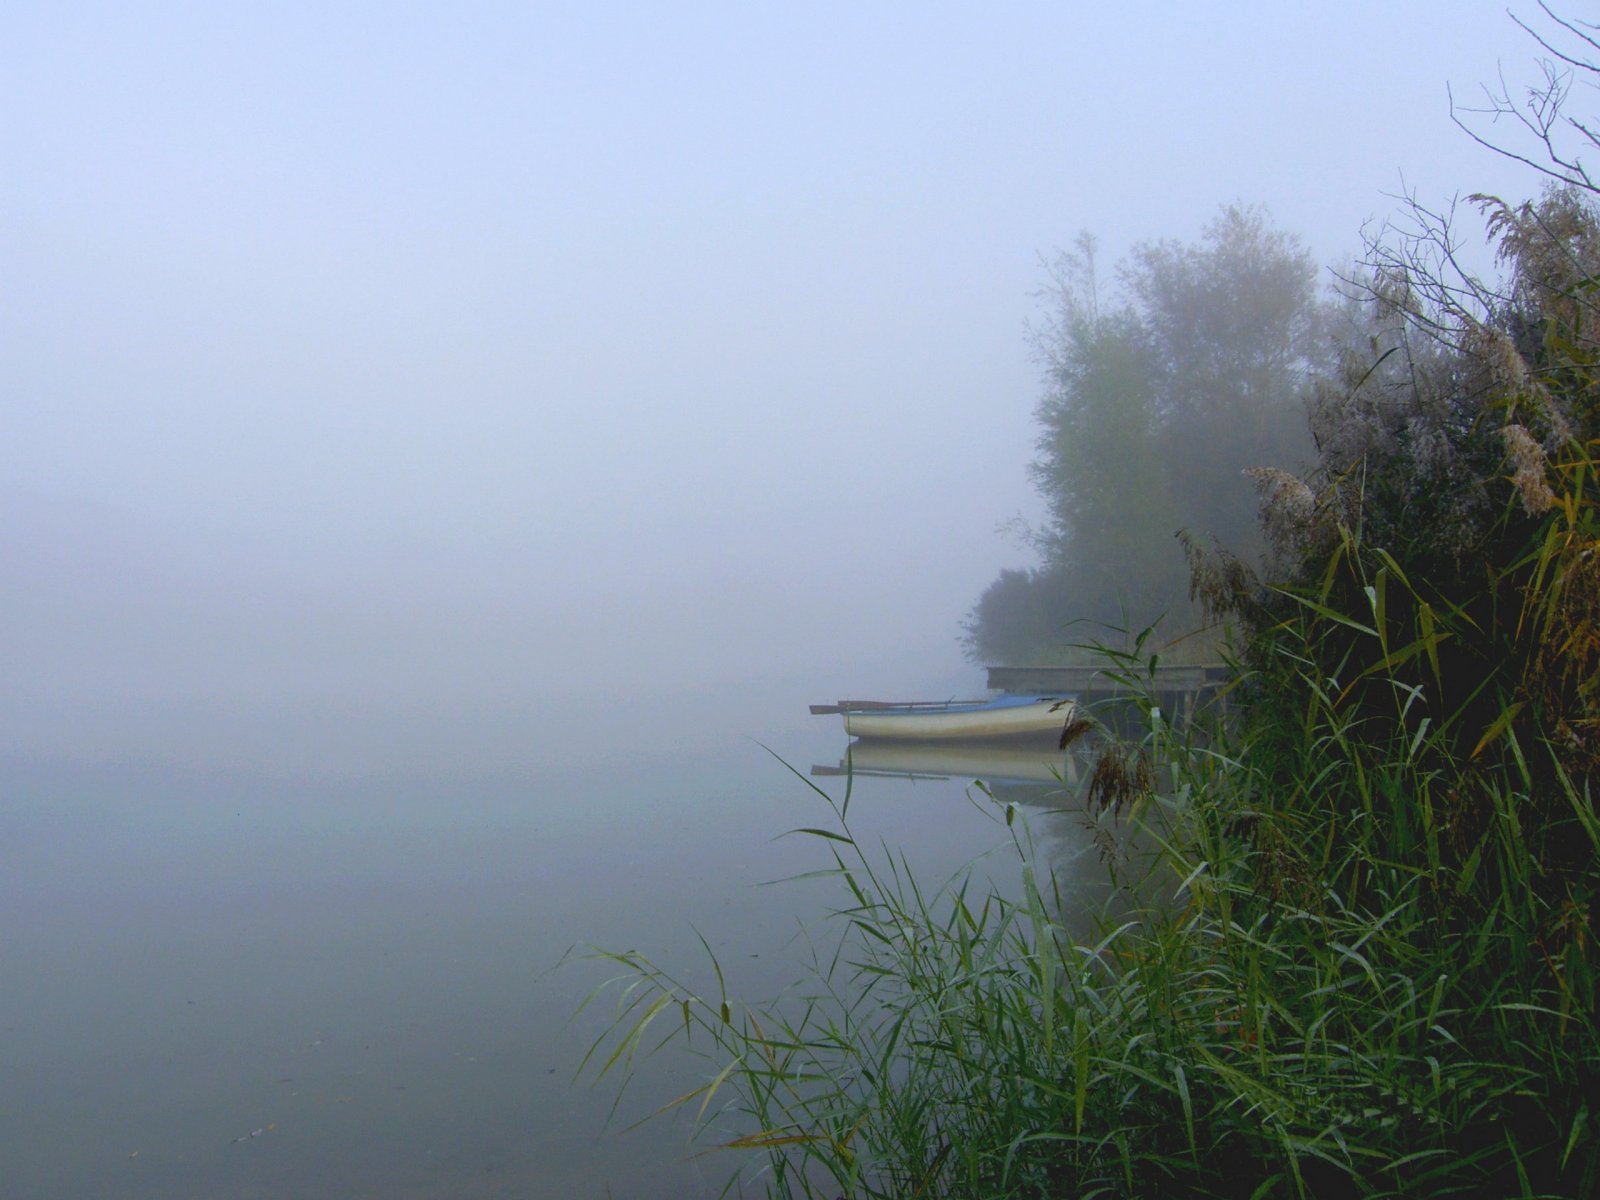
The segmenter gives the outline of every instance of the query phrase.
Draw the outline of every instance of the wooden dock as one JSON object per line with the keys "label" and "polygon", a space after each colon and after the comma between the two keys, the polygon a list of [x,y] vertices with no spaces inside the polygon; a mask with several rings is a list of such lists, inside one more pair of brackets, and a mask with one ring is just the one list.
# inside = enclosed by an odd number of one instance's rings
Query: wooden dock
{"label": "wooden dock", "polygon": [[[1077,666],[991,666],[987,668],[987,682],[990,689],[1009,693],[1069,695],[1086,704],[1131,697],[1131,689],[1109,675],[1105,665],[1081,665]],[[1175,718],[1188,718],[1203,706],[1217,699],[1228,678],[1228,668],[1222,663],[1191,665],[1157,666],[1150,690],[1163,710]]]}

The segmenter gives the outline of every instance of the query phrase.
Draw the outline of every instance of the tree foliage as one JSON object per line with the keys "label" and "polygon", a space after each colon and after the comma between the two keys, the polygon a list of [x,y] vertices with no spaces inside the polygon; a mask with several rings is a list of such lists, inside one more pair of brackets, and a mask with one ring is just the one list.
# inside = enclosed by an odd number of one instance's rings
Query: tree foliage
{"label": "tree foliage", "polygon": [[1078,621],[1106,627],[1188,617],[1187,568],[1176,535],[1181,528],[1249,555],[1259,546],[1251,488],[1241,471],[1262,462],[1296,462],[1309,451],[1304,412],[1311,380],[1325,367],[1324,306],[1317,300],[1314,265],[1297,239],[1271,227],[1259,208],[1225,208],[1193,246],[1166,239],[1138,245],[1118,273],[1121,293],[1115,305],[1101,307],[1093,239],[1085,235],[1051,265],[1047,319],[1033,336],[1047,384],[1037,411],[1040,432],[1032,476],[1046,503],[1046,518],[1033,540],[1045,563],[1035,572],[1005,571],[980,600],[967,623],[969,650],[986,661],[1048,658]]}
{"label": "tree foliage", "polygon": [[[1281,470],[1257,470],[1264,529],[1275,553],[1273,587],[1225,555],[1195,554],[1195,590],[1208,605],[1244,617],[1256,633],[1258,654],[1280,637],[1306,638],[1305,622],[1370,606],[1386,581],[1384,619],[1419,639],[1398,676],[1415,689],[1405,720],[1440,722],[1451,713],[1450,761],[1481,766],[1490,748],[1521,729],[1530,740],[1518,754],[1558,733],[1569,750],[1598,733],[1595,686],[1573,665],[1600,663],[1591,642],[1600,631],[1600,612],[1583,616],[1572,606],[1589,593],[1587,550],[1600,535],[1593,518],[1588,470],[1600,439],[1600,218],[1591,194],[1567,184],[1519,206],[1477,196],[1507,276],[1499,285],[1445,272],[1452,232],[1444,216],[1413,209],[1413,230],[1395,241],[1375,243],[1344,318],[1350,331],[1341,360],[1318,388],[1312,416],[1319,457],[1303,480]],[[1392,697],[1368,695],[1368,680],[1394,678],[1389,649],[1363,637],[1370,620],[1328,629],[1317,653],[1329,678],[1340,679],[1349,703],[1392,715]]]}

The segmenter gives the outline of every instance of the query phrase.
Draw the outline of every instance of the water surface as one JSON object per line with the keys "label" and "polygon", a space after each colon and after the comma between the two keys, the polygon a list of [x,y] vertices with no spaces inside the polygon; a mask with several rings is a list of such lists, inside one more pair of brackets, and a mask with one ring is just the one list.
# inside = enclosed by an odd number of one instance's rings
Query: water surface
{"label": "water surface", "polygon": [[[826,804],[760,744],[734,732],[672,752],[552,754],[547,768],[513,778],[389,782],[183,770],[122,762],[19,761],[7,767],[0,833],[0,902],[6,915],[5,979],[0,1004],[0,1195],[48,1200],[89,1197],[677,1197],[716,1194],[736,1164],[723,1156],[695,1157],[682,1122],[627,1125],[704,1077],[705,1064],[678,1055],[655,1062],[612,1114],[613,1090],[572,1079],[585,1048],[605,1023],[605,1004],[573,1017],[584,995],[610,972],[595,962],[556,965],[585,944],[641,951],[711,986],[698,934],[714,948],[737,992],[755,998],[776,993],[800,974],[796,932],[842,898],[823,880],[764,886],[825,864],[819,844],[783,831],[830,820]],[[904,852],[918,870],[939,879],[1009,837],[992,804],[970,798],[970,764],[935,763],[920,773],[890,762],[854,780],[851,821],[862,842]],[[836,796],[844,735],[824,721],[788,732],[772,748]],[[1079,817],[1033,809],[1032,825],[1062,863],[1084,855],[1089,838]],[[1015,874],[1015,856],[1000,852],[979,868],[1003,881]],[[995,785],[1027,801],[1051,789],[1036,782]]]}

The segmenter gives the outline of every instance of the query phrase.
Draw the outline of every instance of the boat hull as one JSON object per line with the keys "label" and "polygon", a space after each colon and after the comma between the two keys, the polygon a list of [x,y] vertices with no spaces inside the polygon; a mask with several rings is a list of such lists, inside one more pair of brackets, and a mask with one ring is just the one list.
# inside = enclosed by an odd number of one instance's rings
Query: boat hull
{"label": "boat hull", "polygon": [[1004,697],[997,701],[938,705],[886,705],[870,707],[841,706],[846,731],[852,737],[875,740],[941,741],[946,740],[981,740],[1035,737],[1060,731],[1073,714],[1074,702],[1064,697]]}

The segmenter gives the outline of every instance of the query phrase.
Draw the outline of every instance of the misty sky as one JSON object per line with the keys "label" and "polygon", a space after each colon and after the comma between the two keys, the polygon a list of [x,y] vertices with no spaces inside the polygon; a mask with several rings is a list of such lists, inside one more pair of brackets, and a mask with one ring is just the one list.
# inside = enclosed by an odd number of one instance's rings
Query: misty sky
{"label": "misty sky", "polygon": [[750,698],[752,735],[820,700],[981,683],[957,645],[958,622],[999,567],[1028,561],[996,526],[1038,508],[1026,479],[1039,377],[1024,338],[1046,255],[1091,229],[1111,263],[1138,239],[1194,236],[1224,202],[1260,202],[1327,264],[1347,259],[1403,186],[1436,204],[1477,190],[1529,196],[1538,179],[1474,146],[1450,124],[1446,84],[1469,101],[1498,71],[1528,81],[1534,47],[1493,2],[1277,3],[231,5],[11,3],[0,16],[0,557],[0,754],[367,769],[464,764],[510,769],[581,739],[592,716],[610,710],[640,742],[681,732],[656,704],[672,687],[692,712],[718,694]]}

